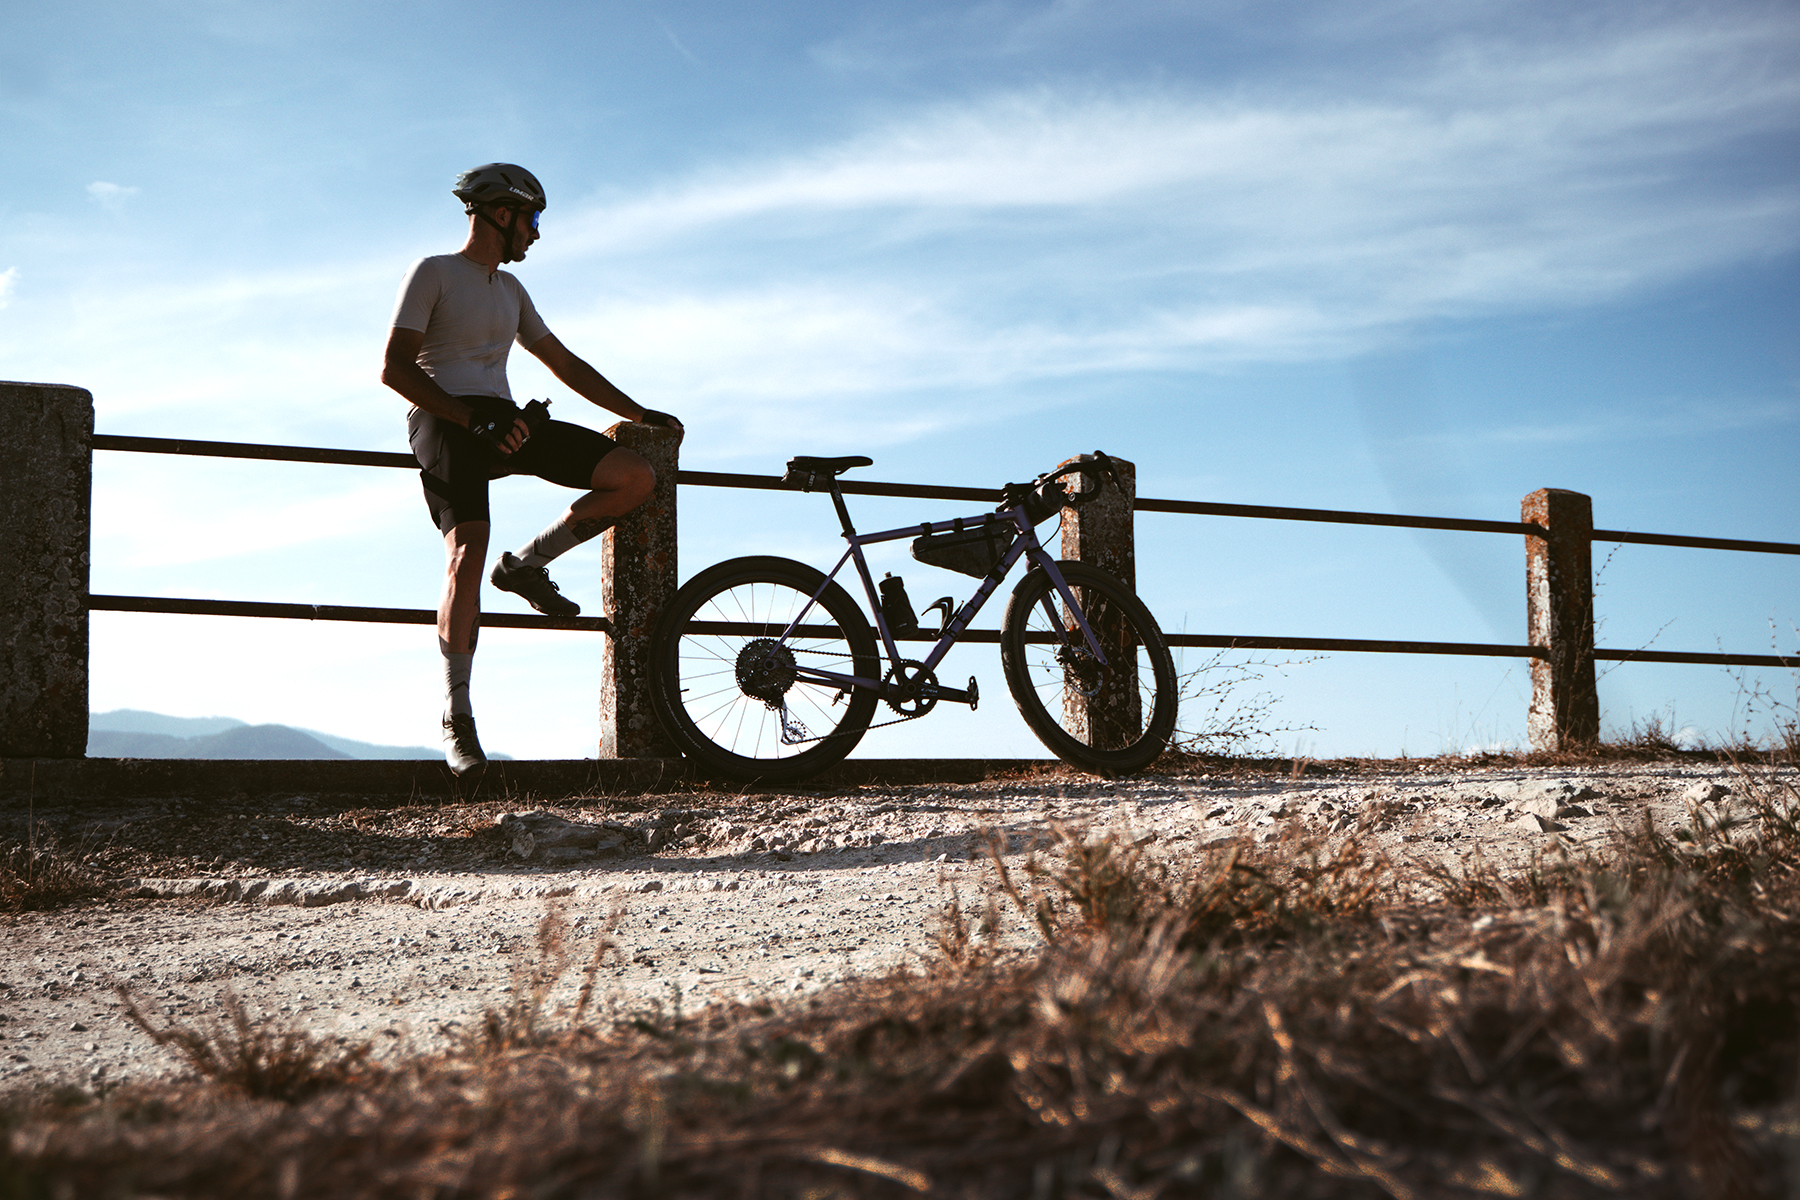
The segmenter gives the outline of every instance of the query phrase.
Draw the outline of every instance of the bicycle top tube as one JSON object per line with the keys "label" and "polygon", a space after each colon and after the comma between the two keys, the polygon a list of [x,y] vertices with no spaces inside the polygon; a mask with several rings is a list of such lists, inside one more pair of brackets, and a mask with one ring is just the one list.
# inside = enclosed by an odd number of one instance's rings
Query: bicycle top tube
{"label": "bicycle top tube", "polygon": [[845,535],[859,546],[937,533],[969,531],[989,526],[1005,526],[1019,533],[1031,528],[1013,516],[1013,510],[1000,512],[986,512],[970,517],[958,517],[947,521],[923,522],[875,533],[861,534],[850,528]]}

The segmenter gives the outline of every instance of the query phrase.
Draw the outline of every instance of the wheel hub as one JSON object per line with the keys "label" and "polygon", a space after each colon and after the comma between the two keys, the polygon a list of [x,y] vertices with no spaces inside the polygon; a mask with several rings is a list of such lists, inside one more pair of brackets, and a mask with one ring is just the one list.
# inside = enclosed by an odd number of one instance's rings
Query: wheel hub
{"label": "wheel hub", "polygon": [[1091,698],[1101,690],[1104,682],[1105,670],[1092,654],[1070,647],[1065,647],[1058,651],[1057,658],[1065,670],[1068,681],[1081,695]]}
{"label": "wheel hub", "polygon": [[780,706],[786,693],[797,678],[795,659],[789,647],[773,639],[762,638],[749,641],[739,653],[735,665],[735,680],[743,692],[773,708]]}

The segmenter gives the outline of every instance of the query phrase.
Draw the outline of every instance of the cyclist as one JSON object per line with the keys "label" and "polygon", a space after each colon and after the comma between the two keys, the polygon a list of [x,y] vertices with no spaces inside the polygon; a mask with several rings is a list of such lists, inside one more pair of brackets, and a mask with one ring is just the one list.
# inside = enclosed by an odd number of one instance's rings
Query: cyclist
{"label": "cyclist", "polygon": [[575,546],[595,537],[651,496],[655,471],[643,458],[594,430],[561,421],[537,421],[542,409],[514,405],[505,373],[508,353],[514,340],[543,362],[559,380],[593,403],[628,419],[684,431],[676,418],[639,405],[561,343],[542,321],[521,283],[501,265],[522,260],[539,237],[539,216],[546,208],[545,192],[533,174],[513,164],[490,163],[462,172],[453,190],[468,216],[468,238],[459,252],[422,258],[412,265],[400,286],[380,380],[409,401],[409,440],[420,466],[425,500],[444,541],[448,563],[436,621],[448,702],[442,723],[447,763],[457,776],[479,775],[487,761],[478,740],[468,691],[479,626],[481,577],[490,535],[489,480],[512,474],[528,474],[583,491],[561,516],[515,553],[503,552],[489,576],[496,588],[515,593],[546,616],[574,616],[581,610],[550,581],[546,564]]}

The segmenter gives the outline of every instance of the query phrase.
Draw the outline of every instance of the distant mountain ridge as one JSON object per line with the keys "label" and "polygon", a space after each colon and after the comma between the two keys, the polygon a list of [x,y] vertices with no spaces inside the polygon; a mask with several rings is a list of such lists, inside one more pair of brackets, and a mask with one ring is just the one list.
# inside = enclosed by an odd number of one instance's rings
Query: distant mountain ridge
{"label": "distant mountain ridge", "polygon": [[[139,710],[123,709],[90,715],[87,753],[90,757],[129,758],[290,759],[363,760],[386,759],[440,759],[441,749],[418,746],[407,747],[374,744],[279,724],[253,724],[227,717],[186,718]],[[490,753],[490,757],[502,761],[510,756]]]}

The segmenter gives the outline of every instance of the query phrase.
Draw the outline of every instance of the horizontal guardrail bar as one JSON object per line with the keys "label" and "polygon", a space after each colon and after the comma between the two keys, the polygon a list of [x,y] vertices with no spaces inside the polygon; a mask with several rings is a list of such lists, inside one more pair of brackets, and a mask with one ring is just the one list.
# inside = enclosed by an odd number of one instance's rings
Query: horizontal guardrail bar
{"label": "horizontal guardrail bar", "polygon": [[[1136,511],[1544,536],[1544,528],[1532,523],[1147,498],[1134,501]],[[93,435],[93,448],[102,450],[417,469],[417,460],[409,453],[369,451],[102,434]],[[1595,529],[1591,538],[1598,541],[1800,555],[1800,544]],[[997,503],[999,489],[840,480],[844,494]],[[794,490],[777,476],[679,470],[678,484],[756,490]]]}
{"label": "horizontal guardrail bar", "polygon": [[1208,515],[1317,522],[1420,528],[1544,536],[1546,530],[1532,523],[1418,516],[1347,511],[1141,498],[1134,503],[1134,511],[1200,515]]}
{"label": "horizontal guardrail bar", "polygon": [[[89,595],[89,610],[126,612],[433,625],[438,617],[433,610],[110,595]],[[1333,651],[1531,658],[1545,656],[1544,650],[1528,646],[1494,644],[1227,635],[1169,634],[1165,638],[1172,647]],[[1596,660],[1800,668],[1800,656],[1753,655],[1596,649]],[[480,618],[484,627],[611,632],[611,623],[606,617],[555,617],[484,612]],[[780,634],[781,626],[750,622],[694,621],[687,628],[691,634]],[[998,644],[999,630],[969,629],[959,635],[958,644]],[[896,642],[936,642],[936,632],[920,630],[894,634]],[[803,626],[797,631],[808,636],[835,636],[834,627]]]}
{"label": "horizontal guardrail bar", "polygon": [[1792,669],[1800,666],[1800,654],[1790,657],[1771,655],[1739,655],[1735,654],[1596,649],[1594,655],[1597,660],[1632,662],[1651,662],[1741,666],[1763,666]]}
{"label": "horizontal guardrail bar", "polygon": [[418,469],[419,463],[411,453],[403,453],[239,443],[117,435],[95,434],[92,441],[93,449],[135,452],[245,459],[323,463],[337,465],[375,466]]}
{"label": "horizontal guardrail bar", "polygon": [[1595,529],[1591,536],[1594,541],[1643,544],[1785,554],[1800,554],[1800,544],[1731,539],[1724,539]]}
{"label": "horizontal guardrail bar", "polygon": [[1179,634],[1165,634],[1165,639],[1171,647],[1194,647],[1236,649],[1306,650],[1538,658],[1547,656],[1543,649],[1524,645],[1425,642],[1388,640]]}
{"label": "horizontal guardrail bar", "polygon": [[[356,622],[435,625],[438,614],[433,610],[372,607],[110,595],[89,595],[88,606],[91,611],[143,612],[165,614],[252,617]],[[605,617],[560,617],[483,612],[480,623],[487,628],[516,628],[611,632],[611,622]]]}

